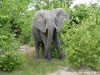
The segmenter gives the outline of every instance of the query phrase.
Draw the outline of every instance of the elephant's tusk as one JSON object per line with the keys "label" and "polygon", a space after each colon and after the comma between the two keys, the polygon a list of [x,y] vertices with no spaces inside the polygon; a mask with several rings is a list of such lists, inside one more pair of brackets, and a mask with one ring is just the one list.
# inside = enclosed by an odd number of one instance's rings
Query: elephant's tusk
{"label": "elephant's tusk", "polygon": [[59,28],[55,25],[54,25],[57,30]]}
{"label": "elephant's tusk", "polygon": [[59,29],[57,27],[54,28]]}

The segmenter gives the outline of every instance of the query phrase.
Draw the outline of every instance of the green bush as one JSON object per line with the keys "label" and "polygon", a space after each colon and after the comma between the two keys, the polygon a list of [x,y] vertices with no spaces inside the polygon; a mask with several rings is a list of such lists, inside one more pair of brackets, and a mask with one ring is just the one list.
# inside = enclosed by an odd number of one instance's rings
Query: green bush
{"label": "green bush", "polygon": [[19,47],[20,43],[16,40],[12,34],[8,33],[9,34],[3,35],[4,34],[0,35],[0,51],[6,51],[17,50]]}
{"label": "green bush", "polygon": [[[10,0],[12,1],[6,0],[5,1],[3,0],[1,1],[0,2],[0,35],[9,36],[14,36],[14,38],[16,38],[22,43],[27,43],[29,40],[30,42],[31,29],[30,24],[31,26],[32,20],[31,22],[34,13],[32,12],[34,11],[27,11],[28,9],[28,7],[30,0],[25,1],[23,0],[18,0],[20,1],[16,0]],[[9,37],[8,38],[9,40]],[[27,41],[26,40],[27,38]]]}
{"label": "green bush", "polygon": [[24,57],[22,53],[17,51],[7,51],[5,52],[1,52],[0,55],[0,70],[6,71],[10,71],[21,66],[25,58]]}
{"label": "green bush", "polygon": [[32,23],[32,19],[33,21],[32,17],[33,17],[35,12],[33,11],[27,11],[18,22],[19,26],[20,24],[21,31],[22,29],[20,36],[19,34],[19,38],[18,38],[20,42],[24,44],[28,43],[33,40],[32,35],[31,27]]}
{"label": "green bush", "polygon": [[97,24],[97,20],[100,19],[98,16],[98,19],[96,15],[95,15],[96,13],[96,11],[94,15],[94,13],[90,15],[93,15],[91,16],[90,16],[86,19],[82,21],[82,23],[78,26],[74,24],[72,25],[70,29],[68,28],[69,26],[70,25],[66,24],[65,25],[60,36],[62,39],[62,46],[65,52],[66,56],[67,59],[70,66],[77,67],[87,66],[92,68],[96,69],[98,63],[99,65],[100,61],[100,29],[99,31],[100,27],[100,24]]}
{"label": "green bush", "polygon": [[70,13],[70,19],[71,17],[70,21],[71,19],[70,23],[71,25],[76,24],[78,25],[82,23],[83,20],[88,18],[89,16],[90,10],[89,12],[89,7],[85,6],[87,5],[81,4],[80,5],[76,5],[74,8],[75,11],[71,10]]}
{"label": "green bush", "polygon": [[[1,0],[0,3],[0,70],[9,71],[10,71],[19,66],[22,64],[23,56],[21,53],[16,51],[17,50],[19,49],[20,43],[20,42],[22,43],[30,41],[31,28],[28,26],[30,26],[32,22],[30,20],[32,19],[30,15],[33,15],[29,12],[31,11],[27,11],[28,8],[27,8],[29,4],[30,1],[28,0],[27,1],[21,0],[10,0],[12,1],[6,0]],[[24,41],[23,42],[18,39],[20,38],[22,40],[26,40]],[[19,37],[21,36],[25,37],[23,38]]]}
{"label": "green bush", "polygon": [[20,43],[15,39],[15,35],[9,32],[9,30],[6,31],[2,30],[4,31],[0,30],[0,34],[3,34],[1,35],[0,36],[0,70],[6,71],[10,71],[16,68],[20,67],[23,62],[24,57],[23,56],[20,52],[17,52],[17,51],[19,48]]}

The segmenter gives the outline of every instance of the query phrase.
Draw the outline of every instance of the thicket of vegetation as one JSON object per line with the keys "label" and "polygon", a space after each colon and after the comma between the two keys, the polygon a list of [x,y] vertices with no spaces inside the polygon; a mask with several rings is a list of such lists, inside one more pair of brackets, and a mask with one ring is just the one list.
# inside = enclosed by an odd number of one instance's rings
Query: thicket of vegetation
{"label": "thicket of vegetation", "polygon": [[[1,0],[0,3],[0,70],[9,71],[10,71],[17,67],[20,67],[24,60],[24,57],[22,53],[15,51],[18,50],[20,45],[23,44],[30,44],[32,45],[33,43],[31,30],[32,18],[37,10],[44,9],[48,9],[48,10],[56,8],[63,8],[68,12],[70,16],[70,20],[67,22],[65,22],[62,30],[59,34],[61,41],[61,45],[64,52],[66,56],[65,61],[66,59],[70,66],[79,67],[84,66],[88,66],[95,69],[100,63],[100,27],[100,6],[97,5],[99,4],[92,4],[88,6],[84,5],[75,6],[73,11],[71,8],[70,10],[69,6],[72,0],[58,0],[54,0],[50,2],[48,0],[44,0],[42,1],[46,3],[43,3],[39,0],[25,0]],[[54,49],[54,45],[52,45],[52,57],[57,57],[57,54],[55,50]],[[36,10],[28,10],[29,7],[33,7],[34,5],[35,9]],[[33,66],[35,66],[34,64]]]}
{"label": "thicket of vegetation", "polygon": [[29,1],[27,0],[28,1],[20,0],[1,0],[0,3],[0,70],[8,71],[12,70],[17,67],[21,66],[22,62],[24,57],[23,57],[22,53],[16,51],[19,47],[21,43],[25,43],[29,41],[31,37],[31,30],[30,26],[32,21],[31,22],[32,18],[31,17],[33,16],[34,12],[32,14],[31,12],[27,10],[29,3]]}
{"label": "thicket of vegetation", "polygon": [[[100,7],[94,4],[95,5],[92,5],[88,7],[84,5],[80,5],[76,7],[75,6],[75,11],[70,15],[72,15],[71,18],[70,22],[67,25],[66,23],[62,31],[61,36],[63,45],[62,46],[63,50],[65,51],[67,55],[66,54],[68,62],[71,66],[79,67],[84,66],[88,66],[95,69],[95,68],[100,65],[96,65],[99,64],[100,64],[100,37],[99,39],[100,35],[100,30],[99,32],[100,26],[100,13],[99,11]],[[71,24],[72,22],[72,26]]]}

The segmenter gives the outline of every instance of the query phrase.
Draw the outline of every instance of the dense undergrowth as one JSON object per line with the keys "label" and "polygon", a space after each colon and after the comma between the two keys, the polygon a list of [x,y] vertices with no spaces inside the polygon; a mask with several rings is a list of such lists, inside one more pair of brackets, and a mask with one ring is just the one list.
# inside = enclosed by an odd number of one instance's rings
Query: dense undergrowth
{"label": "dense undergrowth", "polygon": [[[91,5],[90,7],[83,6],[85,5],[81,5],[77,7],[76,7],[74,12],[72,13],[75,14],[73,13],[77,14],[71,17],[77,16],[75,17],[77,17],[72,25],[70,25],[70,22],[73,22],[71,21],[67,24],[65,24],[64,28],[63,28],[61,33],[60,35],[62,39],[62,47],[64,51],[66,54],[69,65],[74,67],[78,67],[87,66],[93,68],[91,69],[96,69],[96,68],[98,65],[100,70],[100,65],[99,67],[100,61],[100,36],[99,32],[100,34],[99,28],[100,30],[100,15],[99,8],[96,7],[99,7],[95,5]],[[87,17],[84,17],[85,16]]]}
{"label": "dense undergrowth", "polygon": [[[68,65],[75,67],[87,66],[92,68],[95,69],[100,69],[100,65],[99,67],[100,61],[100,21],[100,6],[97,5],[99,4],[92,4],[88,6],[84,5],[75,6],[74,9],[75,10],[70,9],[67,2],[59,1],[57,1],[55,0],[48,3],[48,6],[42,4],[37,1],[32,0],[34,1],[28,0],[27,1],[21,0],[1,0],[0,3],[0,70],[9,71],[10,71],[19,66],[20,67],[24,60],[23,61],[24,57],[23,54],[19,52],[16,52],[16,50],[18,50],[20,45],[23,44],[29,44],[33,46],[33,43],[31,29],[32,19],[36,11],[42,9],[50,9],[59,8],[57,7],[63,8],[69,13],[70,19],[69,21],[65,21],[64,24],[62,31],[59,34],[61,41],[61,46],[64,53],[67,61],[65,62],[68,62]],[[53,44],[51,48],[52,49],[51,53],[53,58],[57,57],[57,53]],[[28,10],[28,6],[33,6],[37,8],[34,10]],[[34,4],[31,4],[32,2]],[[29,2],[31,1],[31,3]],[[34,64],[33,66],[35,66]]]}

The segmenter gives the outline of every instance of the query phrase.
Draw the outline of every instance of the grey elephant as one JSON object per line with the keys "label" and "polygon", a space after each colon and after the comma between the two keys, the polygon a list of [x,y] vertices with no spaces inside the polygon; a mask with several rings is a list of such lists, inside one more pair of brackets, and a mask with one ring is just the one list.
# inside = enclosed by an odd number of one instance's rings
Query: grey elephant
{"label": "grey elephant", "polygon": [[58,33],[61,29],[63,25],[63,20],[65,17],[68,21],[69,17],[69,16],[67,12],[62,8],[56,8],[58,9],[50,10],[40,10],[35,14],[32,25],[32,33],[34,38],[34,42],[36,51],[36,58],[39,58],[39,48],[41,43],[42,47],[42,53],[43,57],[47,59],[51,59],[50,51],[50,47],[52,39],[53,39],[53,40],[55,44],[55,48],[56,47],[58,53],[58,57],[59,59],[63,59],[64,57],[64,56],[60,47],[60,41],[57,31]]}

